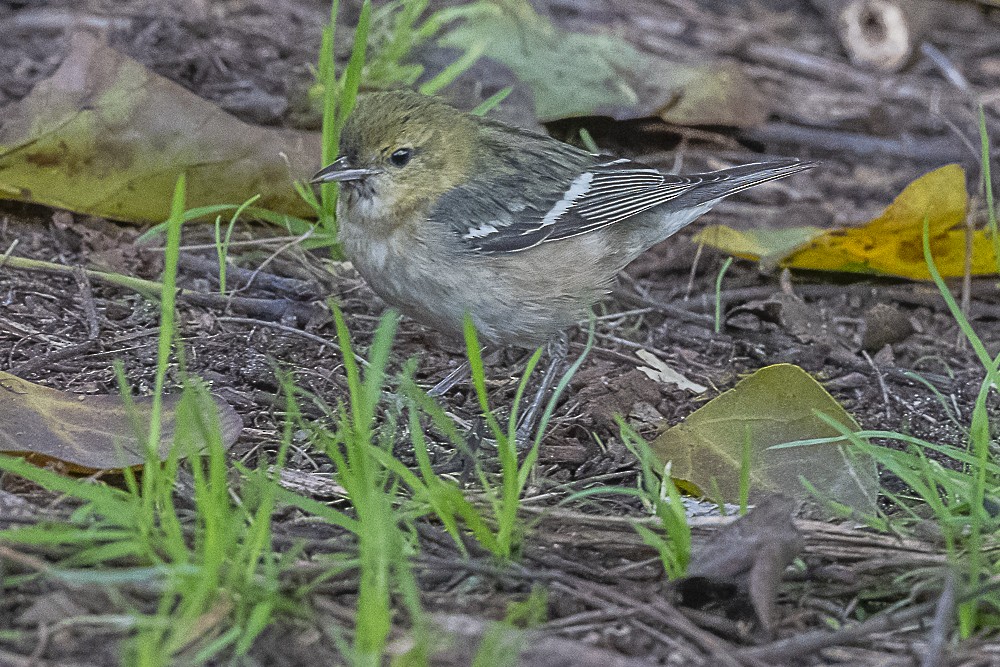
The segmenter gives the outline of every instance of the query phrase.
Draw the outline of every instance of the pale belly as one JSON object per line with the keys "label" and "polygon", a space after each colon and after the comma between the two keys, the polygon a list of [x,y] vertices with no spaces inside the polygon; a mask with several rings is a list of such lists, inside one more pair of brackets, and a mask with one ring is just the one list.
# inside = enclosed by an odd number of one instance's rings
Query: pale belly
{"label": "pale belly", "polygon": [[[443,253],[438,244],[424,245],[392,238],[377,240],[352,234],[345,228],[340,236],[345,254],[373,290],[389,304],[413,319],[455,339],[462,339],[466,312],[470,315],[480,337],[486,342],[532,348],[543,344],[559,332],[585,318],[592,303],[601,296],[611,275],[604,271],[598,271],[582,280],[577,277],[566,278],[552,271],[544,256],[531,251],[509,255],[486,256]],[[574,251],[573,261],[589,261]]]}
{"label": "pale belly", "polygon": [[586,318],[592,305],[603,296],[619,271],[640,253],[699,216],[716,202],[711,202],[698,209],[667,215],[651,213],[614,226],[514,253],[476,254],[456,246],[453,238],[425,238],[412,230],[377,236],[348,223],[341,227],[340,241],[348,258],[374,291],[388,303],[410,317],[453,338],[462,339],[465,315],[469,313],[482,340],[531,348],[541,345],[563,330]]}

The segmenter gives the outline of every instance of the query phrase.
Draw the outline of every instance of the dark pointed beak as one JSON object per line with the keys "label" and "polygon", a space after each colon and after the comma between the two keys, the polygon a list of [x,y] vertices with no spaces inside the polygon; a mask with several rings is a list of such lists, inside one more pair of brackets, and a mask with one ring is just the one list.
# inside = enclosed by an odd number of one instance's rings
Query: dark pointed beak
{"label": "dark pointed beak", "polygon": [[338,182],[357,181],[379,173],[377,169],[363,168],[355,168],[351,167],[346,156],[339,158],[334,162],[320,170],[311,178],[310,183]]}

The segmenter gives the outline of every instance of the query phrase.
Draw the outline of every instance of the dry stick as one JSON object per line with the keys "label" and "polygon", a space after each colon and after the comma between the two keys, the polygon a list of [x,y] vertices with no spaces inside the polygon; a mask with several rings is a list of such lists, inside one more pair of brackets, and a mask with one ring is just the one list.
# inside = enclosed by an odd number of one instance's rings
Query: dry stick
{"label": "dry stick", "polygon": [[74,267],[74,277],[79,287],[88,330],[88,340],[97,340],[100,336],[100,326],[91,283],[88,277],[81,267]]}
{"label": "dry stick", "polygon": [[[690,661],[686,663],[678,656],[682,655],[687,647],[682,644],[679,640],[664,633],[648,624],[633,618],[629,621],[631,625],[673,651],[669,656],[678,664],[691,664]],[[702,662],[700,655],[695,654],[693,660],[697,662]]]}
{"label": "dry stick", "polygon": [[954,623],[957,589],[957,575],[951,570],[945,578],[944,588],[939,598],[925,654],[921,662],[921,667],[933,667],[945,664],[944,657],[945,648]]}
{"label": "dry stick", "polygon": [[[277,257],[291,247],[301,244],[313,235],[315,227],[310,227],[310,229],[295,239],[284,244],[272,252],[268,257],[264,259],[256,269],[252,271],[242,287],[233,290],[234,294],[248,289],[261,272]],[[313,298],[319,298],[319,286],[314,284],[311,286]]]}
{"label": "dry stick", "polygon": [[714,327],[714,318],[708,315],[694,312],[695,308],[686,308],[678,304],[661,302],[624,289],[615,289],[612,293],[613,297],[630,305],[639,306],[653,310],[676,319],[709,328]]}
{"label": "dry stick", "polygon": [[[936,289],[929,289],[916,292],[911,289],[897,289],[867,282],[858,282],[850,284],[819,283],[815,284],[797,284],[793,287],[798,296],[811,299],[841,297],[845,292],[863,290],[871,292],[872,297],[883,296],[912,305],[925,306],[941,312],[947,312],[947,305]],[[767,299],[779,291],[778,287],[769,284],[753,287],[735,288],[719,291],[719,298],[724,306],[732,302],[742,302]],[[693,312],[706,313],[714,308],[714,301],[698,299],[692,300],[678,299],[667,303],[668,306]],[[995,314],[987,306],[982,315],[1000,317],[1000,309],[996,309]],[[992,284],[987,289],[993,290]]]}
{"label": "dry stick", "polygon": [[0,561],[4,560],[21,565],[23,567],[37,572],[43,574],[49,574],[53,567],[43,559],[22,552],[0,542]]}
{"label": "dry stick", "polygon": [[[252,270],[233,265],[227,262],[227,273],[232,279],[248,284],[254,278],[259,287],[298,299],[305,298],[314,299],[321,297],[321,290],[317,284],[294,278],[288,278],[257,270]],[[195,255],[181,254],[177,262],[181,267],[204,274],[213,279],[217,280],[219,267],[218,261],[209,259]]]}
{"label": "dry stick", "polygon": [[0,663],[6,667],[98,667],[97,663],[72,661],[41,661],[25,656],[8,651],[0,649]]}
{"label": "dry stick", "polygon": [[206,307],[219,308],[231,307],[234,311],[253,316],[275,320],[283,320],[287,318],[292,318],[301,325],[305,323],[322,310],[320,306],[293,301],[282,298],[271,299],[244,297],[225,297],[221,295],[185,291],[178,296],[178,300],[185,303]]}
{"label": "dry stick", "polygon": [[[236,311],[251,315],[277,320],[290,317],[301,323],[306,322],[318,312],[318,306],[296,302],[281,298],[273,299],[238,297],[229,298],[223,295],[202,293],[184,289],[178,291],[178,300],[193,305],[217,308],[230,306]],[[91,280],[97,280],[135,291],[151,299],[161,299],[163,287],[161,283],[124,275],[87,269],[83,269],[84,274]],[[59,264],[15,256],[7,256],[4,260],[4,266],[65,276],[73,273],[74,268]]]}
{"label": "dry stick", "polygon": [[528,667],[654,667],[655,663],[641,658],[631,657],[579,641],[545,636],[534,630],[521,630],[510,627],[505,628],[492,621],[459,614],[433,614],[430,619],[437,631],[460,639],[444,652],[446,662],[453,664],[478,664],[475,653],[482,650],[486,638],[490,637],[504,645],[518,648],[516,664]]}
{"label": "dry stick", "polygon": [[751,658],[772,663],[792,660],[806,656],[811,656],[821,649],[837,645],[848,644],[871,635],[896,629],[924,617],[936,607],[937,602],[926,602],[904,610],[880,613],[861,623],[843,628],[835,632],[820,630],[807,632],[762,646],[741,649],[737,653],[738,659]]}
{"label": "dry stick", "polygon": [[[743,649],[737,653],[740,658],[746,655],[773,663],[812,655],[821,649],[840,644],[848,644],[871,635],[890,631],[920,619],[930,612],[939,608],[941,604],[941,599],[918,604],[908,609],[882,612],[856,625],[845,627],[832,633],[821,630],[809,632],[761,646]],[[1000,577],[993,577],[986,582],[956,597],[956,603],[972,600],[1000,590]]]}
{"label": "dry stick", "polygon": [[849,85],[859,90],[879,90],[882,79],[870,73],[861,71],[841,61],[798,50],[784,45],[764,43],[747,44],[746,50],[747,56],[753,61],[782,70],[787,70],[793,73],[819,79],[826,82]]}
{"label": "dry stick", "polygon": [[739,140],[763,143],[800,144],[834,153],[849,152],[859,155],[872,155],[891,156],[925,162],[960,161],[965,155],[964,148],[956,145],[952,137],[906,136],[896,139],[883,138],[861,133],[847,132],[818,128],[812,128],[779,122],[774,122],[757,127],[740,130],[736,135]]}
{"label": "dry stick", "polygon": [[[340,350],[339,346],[334,339],[324,338],[311,333],[275,322],[257,319],[226,316],[222,316],[215,318],[221,322],[226,322],[239,323],[275,329],[290,334],[295,335],[335,350]],[[368,367],[368,361],[355,354],[355,359],[358,364],[364,367]]]}
{"label": "dry stick", "polygon": [[690,296],[694,289],[694,283],[696,279],[697,270],[705,245],[703,238],[698,244],[694,258],[693,258],[688,280],[683,299],[686,303],[690,300]]}
{"label": "dry stick", "polygon": [[[88,269],[84,269],[84,274],[89,278],[133,290],[145,296],[158,299],[162,296],[162,284],[134,277]],[[73,273],[73,267],[11,255],[6,255],[0,265],[23,270],[36,271],[64,276]]]}
{"label": "dry stick", "polygon": [[566,575],[556,574],[552,583],[553,589],[560,589],[565,593],[598,608],[610,607],[636,612],[636,617],[663,624],[697,644],[704,651],[710,655],[712,660],[709,664],[731,667],[739,667],[739,662],[732,657],[735,647],[696,626],[678,611],[668,606],[667,610],[653,608],[646,603],[624,606],[621,594],[617,589],[610,591],[604,586]]}
{"label": "dry stick", "polygon": [[[848,644],[872,635],[897,629],[922,618],[933,610],[940,610],[941,600],[937,601],[925,602],[903,610],[882,612],[860,623],[832,632],[818,630],[801,634],[765,645],[740,650],[738,654],[741,658],[744,654],[773,663],[798,658],[807,655],[812,655],[818,650],[839,644]],[[1000,577],[993,577],[982,584],[959,596],[955,594],[955,603],[968,601],[1000,590]]]}
{"label": "dry stick", "polygon": [[[954,86],[972,99],[975,97],[974,92],[968,80],[954,64],[947,57],[942,51],[929,42],[924,42],[920,47],[921,53],[929,59],[942,73],[946,79]],[[978,155],[978,151],[973,147],[973,152]]]}
{"label": "dry stick", "polygon": [[[663,601],[653,605],[643,602],[622,600],[622,594],[617,586],[593,582],[557,571],[533,571],[519,565],[498,566],[492,563],[479,562],[468,559],[449,559],[424,555],[416,562],[425,566],[436,566],[454,570],[458,569],[501,578],[510,578],[544,582],[598,609],[616,608],[637,618],[664,624],[697,644],[710,654],[713,660],[712,664],[728,667],[739,667],[740,663],[731,657],[735,647],[696,626],[675,608]],[[745,664],[757,665],[758,661],[751,656]]]}
{"label": "dry stick", "polygon": [[886,384],[878,366],[866,350],[862,350],[862,355],[871,367],[875,374],[885,402],[885,413],[887,420],[892,420],[891,402]]}
{"label": "dry stick", "polygon": [[13,374],[23,378],[31,375],[51,364],[81,355],[86,353],[98,343],[97,339],[89,339],[80,343],[61,348],[30,360],[12,369]]}

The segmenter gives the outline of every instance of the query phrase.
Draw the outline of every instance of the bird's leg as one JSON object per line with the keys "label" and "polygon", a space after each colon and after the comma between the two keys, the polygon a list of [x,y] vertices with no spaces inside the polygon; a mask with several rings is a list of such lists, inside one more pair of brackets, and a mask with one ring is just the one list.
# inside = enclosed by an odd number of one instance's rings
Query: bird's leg
{"label": "bird's leg", "polygon": [[464,361],[429,390],[427,392],[428,396],[433,397],[438,397],[442,396],[459,384],[467,382],[471,376],[471,369],[469,361]]}
{"label": "bird's leg", "polygon": [[550,341],[546,347],[546,352],[549,357],[549,362],[545,369],[541,383],[531,403],[518,424],[516,434],[518,447],[529,447],[532,441],[532,436],[545,403],[546,398],[555,381],[568,354],[569,343],[565,333],[560,333],[558,337]]}
{"label": "bird's leg", "polygon": [[[471,367],[469,361],[465,360],[463,362],[429,390],[427,394],[432,397],[438,397],[442,396],[455,387],[461,384],[467,383],[471,377]],[[484,365],[492,365],[503,351],[502,349],[495,349],[484,357]],[[482,348],[481,353],[487,348]]]}

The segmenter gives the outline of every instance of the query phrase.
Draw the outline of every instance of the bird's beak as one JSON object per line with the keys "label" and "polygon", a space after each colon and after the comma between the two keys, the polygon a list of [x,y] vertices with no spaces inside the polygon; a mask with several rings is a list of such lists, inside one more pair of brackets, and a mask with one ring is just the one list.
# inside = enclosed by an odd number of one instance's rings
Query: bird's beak
{"label": "bird's beak", "polygon": [[339,158],[334,162],[320,170],[311,178],[310,183],[338,182],[357,181],[379,173],[377,169],[363,168],[352,168],[350,165],[346,156]]}

